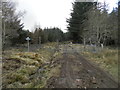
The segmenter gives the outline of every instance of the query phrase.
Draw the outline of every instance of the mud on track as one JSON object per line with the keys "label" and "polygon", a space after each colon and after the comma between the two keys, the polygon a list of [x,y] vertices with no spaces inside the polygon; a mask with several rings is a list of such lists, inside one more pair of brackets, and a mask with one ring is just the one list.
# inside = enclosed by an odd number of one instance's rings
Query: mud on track
{"label": "mud on track", "polygon": [[[118,83],[115,81],[114,81],[112,77],[108,74],[92,63],[84,58],[76,52],[73,52],[73,51],[69,49],[69,52],[66,51],[68,51],[65,47],[65,52],[63,53],[63,57],[59,60],[61,65],[60,72],[60,73],[59,77],[54,77],[50,78],[47,82],[47,86],[45,87],[50,88],[116,88],[118,87]],[[74,53],[69,53],[72,52]]]}

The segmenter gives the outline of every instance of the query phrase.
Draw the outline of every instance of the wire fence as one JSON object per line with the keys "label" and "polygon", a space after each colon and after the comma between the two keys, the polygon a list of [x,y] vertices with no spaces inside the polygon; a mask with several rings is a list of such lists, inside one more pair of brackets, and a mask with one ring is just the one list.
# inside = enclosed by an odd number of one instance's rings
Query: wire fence
{"label": "wire fence", "polygon": [[93,45],[86,45],[86,46],[79,44],[64,44],[66,45],[61,45],[59,46],[59,50],[64,53],[72,53],[79,52],[77,53],[86,52],[97,53],[102,51],[102,49],[104,48]]}

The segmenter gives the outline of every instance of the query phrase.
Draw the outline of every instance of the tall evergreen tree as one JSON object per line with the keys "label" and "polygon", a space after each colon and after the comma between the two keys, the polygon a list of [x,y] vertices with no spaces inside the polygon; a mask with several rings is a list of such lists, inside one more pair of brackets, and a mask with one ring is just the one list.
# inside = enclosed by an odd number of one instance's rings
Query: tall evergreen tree
{"label": "tall evergreen tree", "polygon": [[83,30],[83,25],[82,27],[83,22],[86,18],[84,15],[84,13],[88,11],[90,7],[91,6],[95,3],[92,2],[74,2],[73,5],[73,12],[71,14],[71,18],[67,20],[68,24],[68,31],[70,32],[70,36],[73,41],[76,42],[80,42],[81,44],[82,40],[82,35],[81,37]]}
{"label": "tall evergreen tree", "polygon": [[10,1],[5,1],[7,2],[3,2],[2,5],[2,21],[3,25],[2,23],[3,32],[2,30],[3,36],[3,44],[7,43],[5,44],[7,45],[14,42],[11,42],[16,39],[17,39],[18,35],[19,37],[18,31],[21,30],[22,30],[23,26],[23,24],[21,22],[21,15],[23,15],[23,13],[16,13],[16,4],[15,3]]}

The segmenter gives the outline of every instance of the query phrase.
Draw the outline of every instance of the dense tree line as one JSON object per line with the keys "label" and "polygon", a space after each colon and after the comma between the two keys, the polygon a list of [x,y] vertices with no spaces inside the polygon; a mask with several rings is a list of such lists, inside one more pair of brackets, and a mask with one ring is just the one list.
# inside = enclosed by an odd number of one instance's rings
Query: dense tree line
{"label": "dense tree line", "polygon": [[118,41],[118,18],[119,20],[118,14],[120,14],[120,9],[119,11],[120,5],[120,3],[118,3],[119,7],[118,8],[114,8],[111,13],[108,13],[108,11],[106,3],[102,4],[95,2],[74,2],[73,5],[73,9],[71,14],[71,18],[67,19],[68,25],[68,32],[65,33],[64,34],[62,30],[56,27],[50,28],[46,28],[42,29],[36,26],[34,32],[30,32],[29,30],[25,30],[23,29],[24,25],[25,24],[21,23],[21,17],[25,14],[23,13],[16,13],[16,4],[12,2],[8,1],[10,2],[6,2],[2,3],[2,24],[3,32],[2,30],[3,42],[4,46],[7,45],[11,45],[22,44],[26,43],[26,42],[25,38],[29,36],[31,39],[31,43],[36,44],[51,42],[57,42],[68,41],[70,40],[74,42],[74,43],[93,44],[100,46],[101,44],[108,45],[117,45]]}
{"label": "dense tree line", "polygon": [[60,42],[64,40],[65,39],[64,34],[65,33],[61,32],[63,31],[58,28],[54,27],[55,28],[46,28],[42,30],[41,28],[36,28],[36,29],[31,35],[32,41],[30,42],[38,44],[41,43],[54,42],[58,42],[56,41]]}
{"label": "dense tree line", "polygon": [[43,29],[39,28],[36,26],[34,32],[30,32],[29,30],[24,30],[23,27],[24,29],[24,25],[25,24],[21,23],[21,17],[25,16],[23,12],[16,13],[16,3],[9,1],[6,2],[3,2],[2,5],[2,27],[3,31],[2,29],[3,46],[6,47],[15,45],[19,44],[23,44],[26,43],[26,37],[30,37],[31,38],[30,42],[34,44],[37,44],[51,42],[60,42],[64,41],[69,40],[68,38],[68,34],[66,33],[64,34],[62,30],[56,27],[52,28],[47,28]]}
{"label": "dense tree line", "polygon": [[67,20],[68,24],[68,31],[70,34],[71,40],[73,40],[73,42],[77,42],[86,44],[94,44],[99,46],[100,44],[109,45],[117,45],[118,37],[117,32],[118,34],[118,8],[114,8],[112,12],[110,13],[108,13],[108,11],[107,6],[105,2],[103,4],[99,3],[91,2],[75,2],[73,5],[73,10],[71,14],[71,18]]}
{"label": "dense tree line", "polygon": [[34,44],[37,44],[51,42],[55,42],[59,41],[60,42],[64,40],[66,40],[64,34],[60,29],[55,27],[53,28],[47,28],[43,29],[35,27],[37,28],[33,31],[35,32],[30,32],[29,30],[25,30],[23,29],[24,25],[25,24],[21,23],[21,18],[23,14],[24,13],[16,13],[16,6],[14,5],[17,5],[13,2],[7,1],[8,2],[3,2],[2,5],[2,27],[3,31],[2,29],[3,45],[4,47],[13,46],[13,45],[22,44],[26,43],[26,37],[30,37],[31,38],[30,42]]}

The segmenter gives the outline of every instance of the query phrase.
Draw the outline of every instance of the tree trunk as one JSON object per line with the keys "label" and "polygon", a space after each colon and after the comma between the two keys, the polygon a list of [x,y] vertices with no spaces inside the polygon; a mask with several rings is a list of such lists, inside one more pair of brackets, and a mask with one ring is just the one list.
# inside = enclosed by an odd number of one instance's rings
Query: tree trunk
{"label": "tree trunk", "polygon": [[86,48],[86,39],[84,37],[84,51]]}

